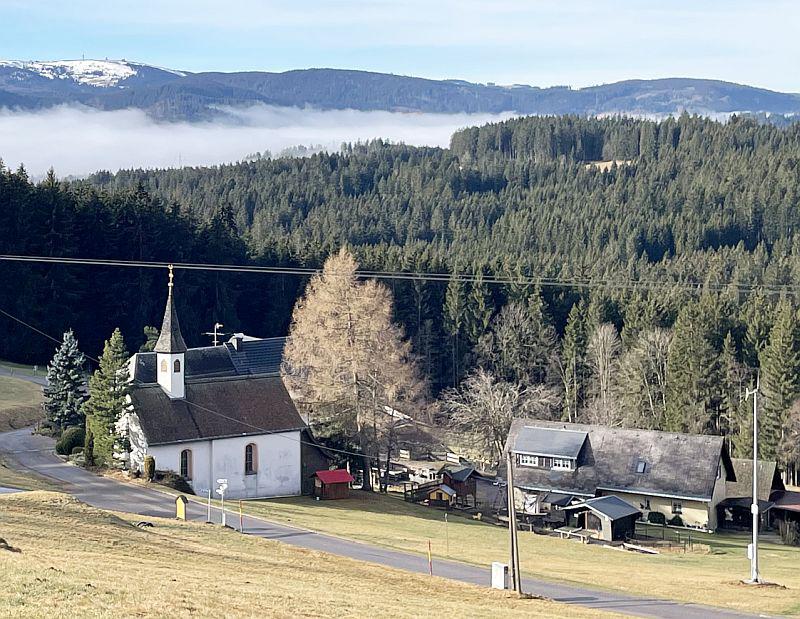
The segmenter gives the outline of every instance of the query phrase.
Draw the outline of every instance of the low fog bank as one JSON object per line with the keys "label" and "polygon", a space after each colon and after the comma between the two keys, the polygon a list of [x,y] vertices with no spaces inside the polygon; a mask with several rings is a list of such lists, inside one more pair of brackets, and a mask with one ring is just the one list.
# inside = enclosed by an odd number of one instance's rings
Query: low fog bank
{"label": "low fog bank", "polygon": [[84,176],[101,169],[113,171],[123,168],[154,168],[207,165],[243,160],[250,153],[270,151],[276,153],[297,145],[320,145],[335,152],[343,142],[363,141],[378,138],[415,145],[446,146],[453,132],[464,127],[507,119],[514,114],[442,114],[344,110],[329,111],[257,105],[245,108],[224,108],[226,119],[212,122],[157,123],[140,110],[100,111],[85,107],[61,106],[35,112],[0,109],[0,158],[12,169],[23,163],[31,177],[39,178],[52,166],[59,177]]}

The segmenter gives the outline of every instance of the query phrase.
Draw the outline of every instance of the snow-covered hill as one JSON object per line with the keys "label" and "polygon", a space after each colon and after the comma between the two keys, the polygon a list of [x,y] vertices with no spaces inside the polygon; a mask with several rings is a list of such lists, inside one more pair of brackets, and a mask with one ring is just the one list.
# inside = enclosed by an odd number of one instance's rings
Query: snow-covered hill
{"label": "snow-covered hill", "polygon": [[123,60],[93,60],[28,61],[12,60],[0,60],[0,68],[16,70],[6,78],[12,80],[24,81],[34,76],[41,77],[50,80],[64,80],[73,82],[77,84],[101,88],[121,87],[123,82],[140,74],[144,71],[164,72],[176,76],[182,77],[187,74],[177,71],[157,68],[139,63],[134,63]]}

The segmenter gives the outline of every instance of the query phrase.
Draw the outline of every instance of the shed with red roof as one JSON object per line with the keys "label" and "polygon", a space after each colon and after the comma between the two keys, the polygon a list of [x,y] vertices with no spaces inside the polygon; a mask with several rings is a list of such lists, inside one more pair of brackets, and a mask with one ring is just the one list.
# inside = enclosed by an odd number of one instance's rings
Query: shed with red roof
{"label": "shed with red roof", "polygon": [[349,484],[355,480],[348,471],[343,469],[336,469],[332,470],[323,470],[317,471],[314,475],[314,496],[323,499],[340,499],[349,497]]}

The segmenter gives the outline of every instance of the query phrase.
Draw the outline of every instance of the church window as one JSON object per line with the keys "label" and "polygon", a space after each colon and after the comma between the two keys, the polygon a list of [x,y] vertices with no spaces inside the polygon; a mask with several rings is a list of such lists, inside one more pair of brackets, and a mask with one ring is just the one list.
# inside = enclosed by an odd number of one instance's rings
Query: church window
{"label": "church window", "polygon": [[174,362],[174,373],[180,373],[181,369],[180,359],[176,359]]}
{"label": "church window", "polygon": [[160,366],[160,370],[162,373],[166,373],[168,368],[166,359],[162,359],[161,362]]}
{"label": "church window", "polygon": [[245,475],[252,475],[257,473],[257,448],[255,444],[251,443],[245,446]]}
{"label": "church window", "polygon": [[180,472],[181,476],[190,481],[192,477],[192,454],[191,450],[187,449],[181,452],[180,457]]}

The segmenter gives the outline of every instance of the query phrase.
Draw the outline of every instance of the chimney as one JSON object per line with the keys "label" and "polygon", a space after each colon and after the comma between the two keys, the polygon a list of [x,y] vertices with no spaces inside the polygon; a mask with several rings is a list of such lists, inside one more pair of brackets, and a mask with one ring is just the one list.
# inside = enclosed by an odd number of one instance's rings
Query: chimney
{"label": "chimney", "polygon": [[241,351],[241,348],[243,340],[243,335],[238,333],[236,334],[234,334],[234,335],[231,339],[232,344],[235,350],[240,351]]}

